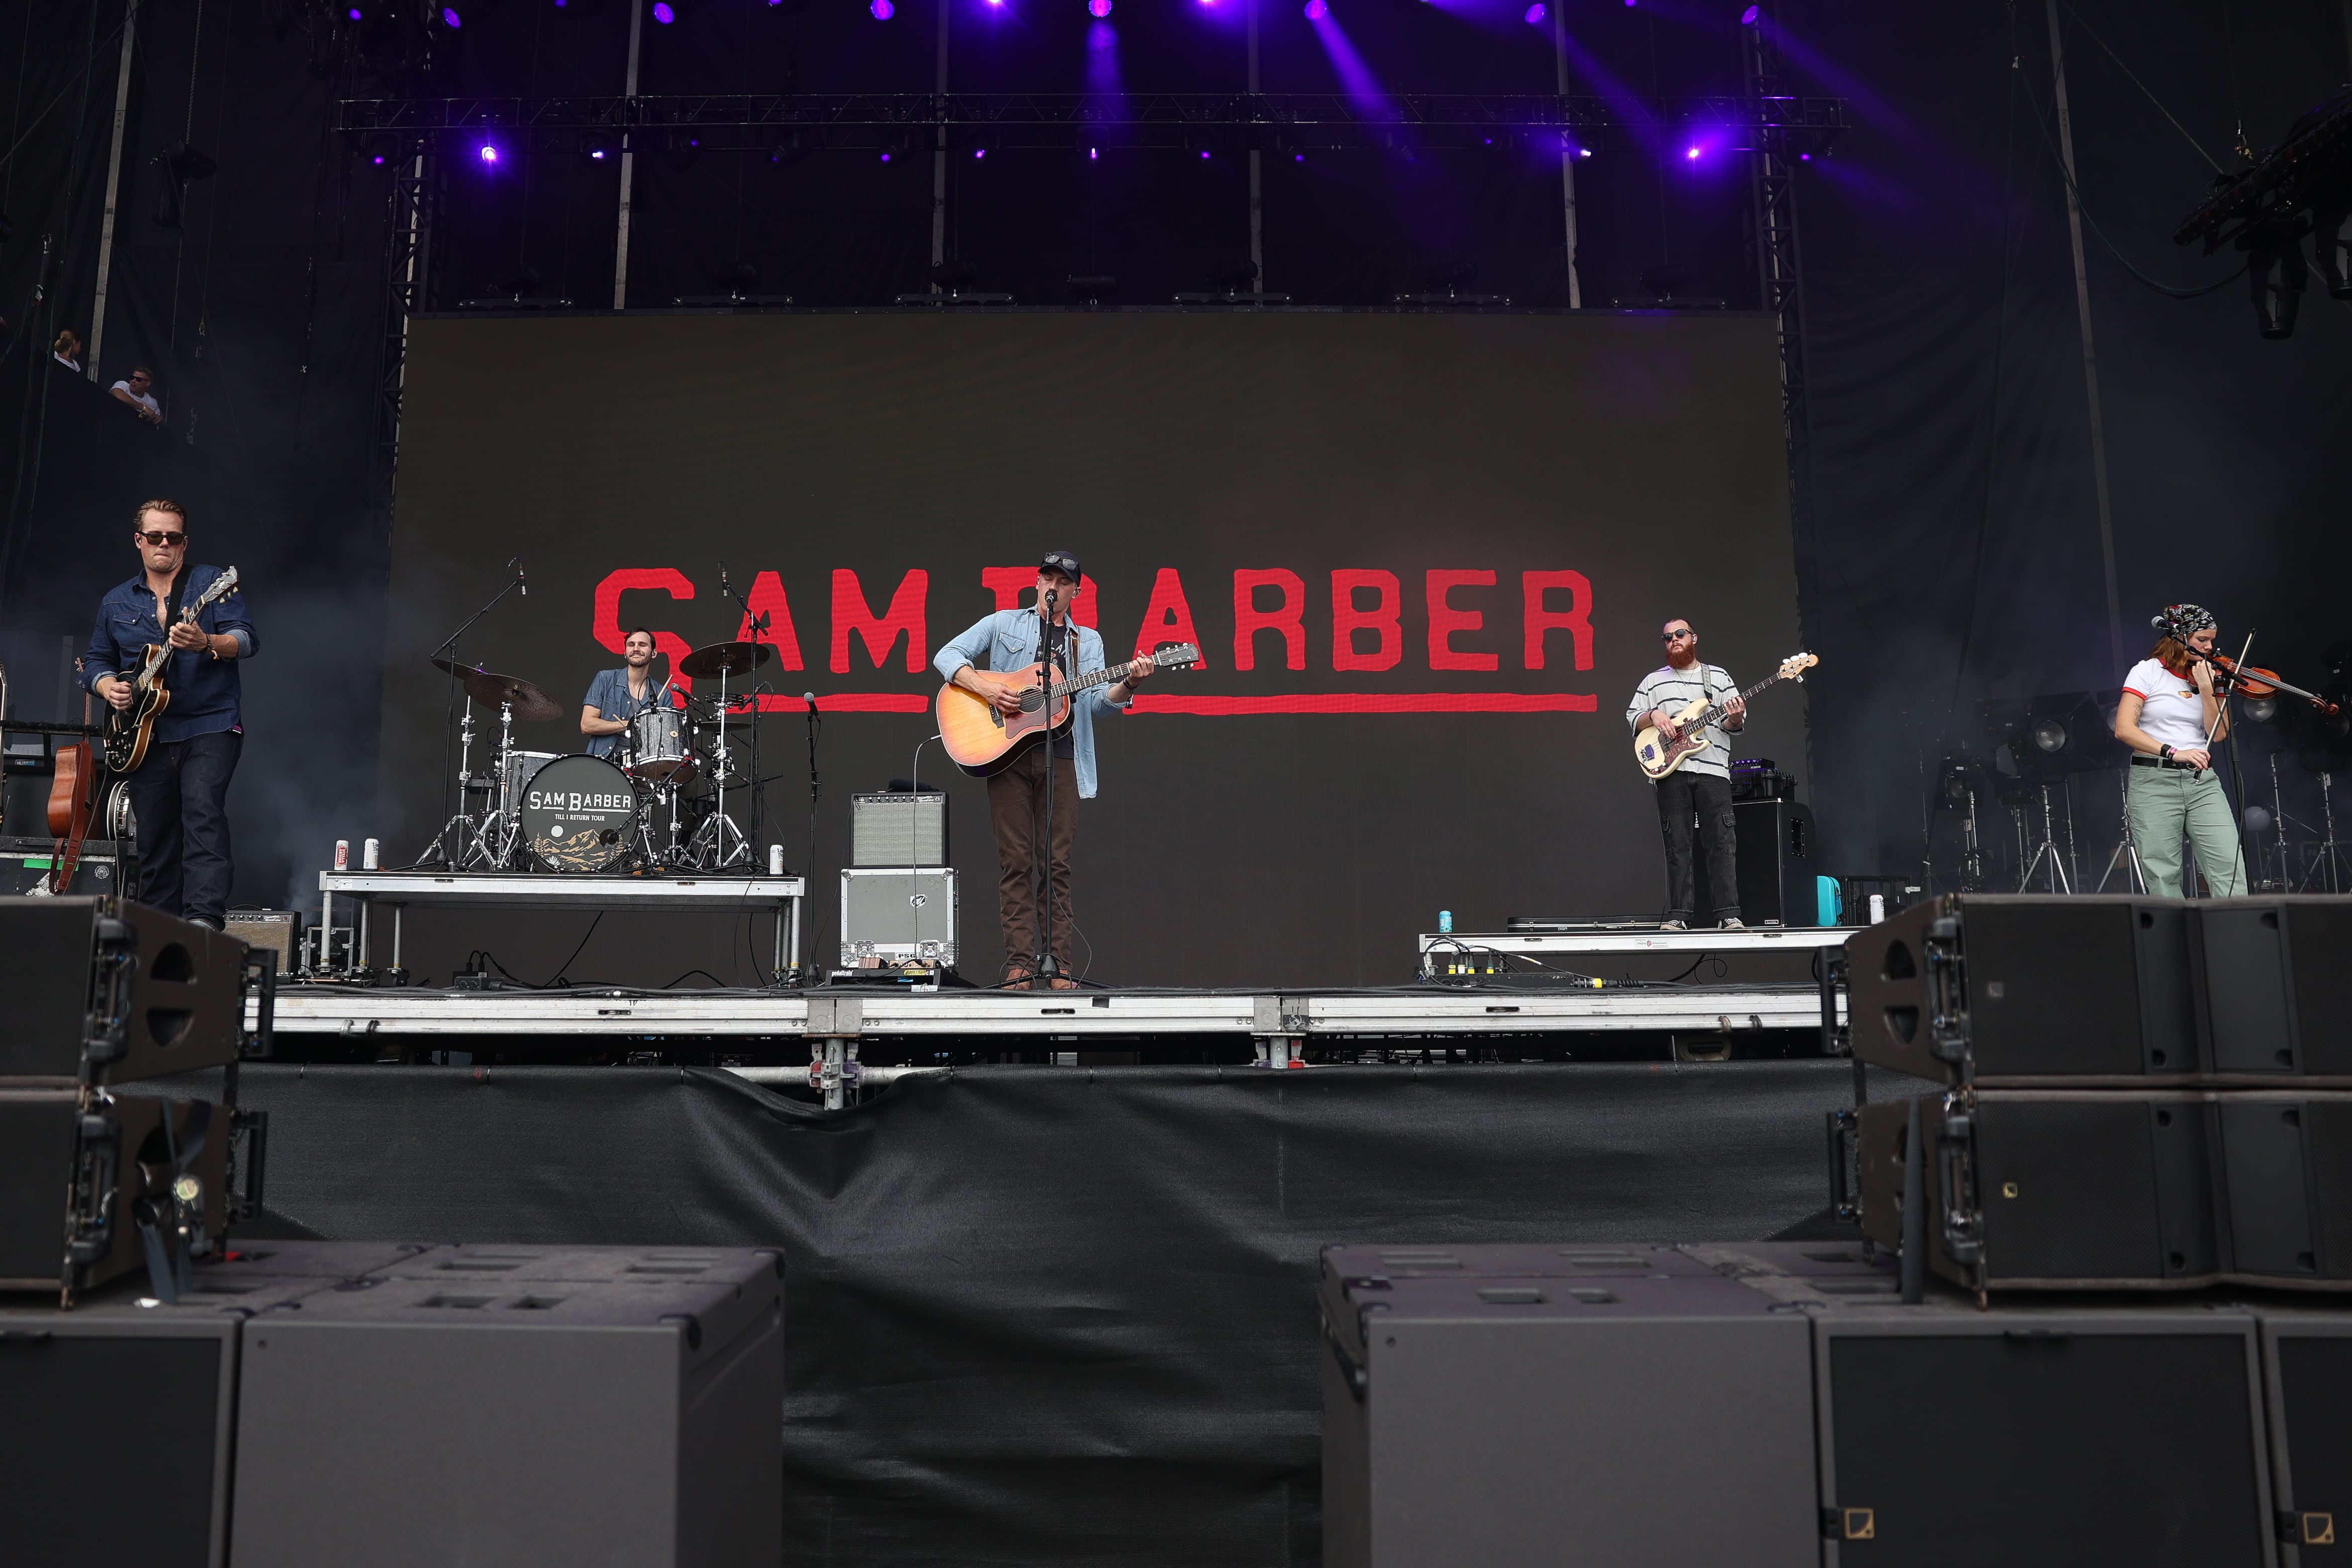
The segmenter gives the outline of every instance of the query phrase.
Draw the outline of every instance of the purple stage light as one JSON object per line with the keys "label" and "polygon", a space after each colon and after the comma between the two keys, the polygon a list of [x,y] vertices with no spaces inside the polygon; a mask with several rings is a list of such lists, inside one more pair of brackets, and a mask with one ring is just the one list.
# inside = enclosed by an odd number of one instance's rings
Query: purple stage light
{"label": "purple stage light", "polygon": [[986,148],[974,149],[973,156],[975,160],[980,160],[984,159],[986,152]]}
{"label": "purple stage light", "polygon": [[886,151],[879,153],[879,162],[887,163],[892,161],[892,154]]}
{"label": "purple stage light", "polygon": [[1529,5],[1524,14],[1524,20],[1530,25],[1539,25],[1548,18],[1548,9],[1541,0],[1537,0],[1536,4]]}
{"label": "purple stage light", "polygon": [[1211,156],[1211,152],[1205,149],[1201,152],[1200,156],[1204,161],[1209,160]]}
{"label": "purple stage light", "polygon": [[1800,161],[1810,161],[1811,156],[1811,152],[1801,152],[1799,155]]}
{"label": "purple stage light", "polygon": [[1294,162],[1304,162],[1304,153],[1294,153]]}
{"label": "purple stage light", "polygon": [[656,23],[667,26],[675,21],[675,12],[666,0],[656,0],[650,12]]}
{"label": "purple stage light", "polygon": [[479,158],[485,164],[495,164],[499,159],[499,151],[495,145],[486,143],[479,148]]}
{"label": "purple stage light", "polygon": [[1307,0],[1304,9],[1304,16],[1310,21],[1318,22],[1323,20],[1330,14],[1328,0]]}
{"label": "purple stage light", "polygon": [[1580,148],[1577,149],[1577,156],[1583,158],[1590,158],[1592,154],[1592,151],[1589,148]]}
{"label": "purple stage light", "polygon": [[1700,158],[1702,150],[1695,145],[1686,149],[1685,155],[1686,159],[1695,161]]}
{"label": "purple stage light", "polygon": [[1113,11],[1113,0],[1087,0],[1087,9],[1090,15],[1097,18],[1107,18]]}
{"label": "purple stage light", "polygon": [[1754,26],[1758,25],[1761,15],[1759,5],[1750,5],[1744,9],[1739,19],[1742,26]]}
{"label": "purple stage light", "polygon": [[1095,161],[1098,160],[1098,149],[1089,147],[1089,161]]}
{"label": "purple stage light", "polygon": [[895,16],[895,6],[892,0],[870,0],[868,9],[871,16],[876,19],[881,21],[889,21]]}
{"label": "purple stage light", "polygon": [[462,24],[458,12],[453,7],[445,7],[441,14],[442,18],[446,26],[452,29],[458,29]]}
{"label": "purple stage light", "polygon": [[384,164],[386,161],[385,156],[380,153],[374,155],[372,161],[374,165],[381,166]]}
{"label": "purple stage light", "polygon": [[347,15],[350,21],[356,22],[362,20],[362,13],[358,7],[352,7],[348,10]]}

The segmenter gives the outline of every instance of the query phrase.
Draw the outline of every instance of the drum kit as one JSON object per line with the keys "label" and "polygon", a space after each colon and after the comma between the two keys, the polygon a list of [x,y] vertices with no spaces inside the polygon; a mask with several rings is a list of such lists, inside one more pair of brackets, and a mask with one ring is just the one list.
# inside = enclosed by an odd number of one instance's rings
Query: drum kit
{"label": "drum kit", "polygon": [[[468,697],[459,732],[459,810],[445,825],[426,860],[463,871],[549,870],[564,873],[755,870],[751,841],[729,812],[727,795],[754,787],[754,778],[736,767],[744,747],[730,732],[730,712],[757,699],[730,691],[730,684],[773,660],[772,643],[731,641],[698,649],[677,663],[677,674],[719,684],[716,698],[688,697],[666,681],[629,715],[613,757],[528,750],[515,743],[515,726],[560,721],[568,711],[530,681],[436,657],[431,663],[453,677]],[[471,766],[476,702],[499,713],[499,732],[488,769],[478,775]]]}

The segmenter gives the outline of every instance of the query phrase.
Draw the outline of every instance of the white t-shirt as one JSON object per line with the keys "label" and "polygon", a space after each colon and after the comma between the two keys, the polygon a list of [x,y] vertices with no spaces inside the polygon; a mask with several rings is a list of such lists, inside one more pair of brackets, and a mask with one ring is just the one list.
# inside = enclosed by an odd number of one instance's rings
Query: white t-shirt
{"label": "white t-shirt", "polygon": [[160,406],[157,400],[151,394],[140,394],[131,392],[126,380],[113,383],[112,391],[121,392],[144,407],[152,414],[160,414]]}
{"label": "white t-shirt", "polygon": [[2160,745],[2168,745],[2178,749],[2203,749],[2207,747],[2206,724],[2200,695],[2189,678],[2174,674],[2153,657],[2135,664],[2125,680],[2123,690],[2144,699],[2138,727]]}

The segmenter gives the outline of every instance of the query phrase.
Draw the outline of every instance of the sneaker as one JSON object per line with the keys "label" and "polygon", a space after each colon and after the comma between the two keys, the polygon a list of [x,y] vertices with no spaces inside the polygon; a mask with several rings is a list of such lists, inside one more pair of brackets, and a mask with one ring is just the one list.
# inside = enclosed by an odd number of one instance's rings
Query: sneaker
{"label": "sneaker", "polygon": [[1689,930],[1687,921],[1678,918],[1670,918],[1661,921],[1657,929],[1673,933]]}
{"label": "sneaker", "polygon": [[184,917],[188,923],[217,933],[223,930],[222,924],[209,916],[194,915]]}
{"label": "sneaker", "polygon": [[1057,976],[1050,981],[1050,988],[1054,990],[1075,990],[1079,988],[1077,980],[1066,977]]}
{"label": "sneaker", "polygon": [[1747,929],[1742,920],[1736,916],[1727,916],[1718,923],[1718,929],[1726,931],[1739,931]]}

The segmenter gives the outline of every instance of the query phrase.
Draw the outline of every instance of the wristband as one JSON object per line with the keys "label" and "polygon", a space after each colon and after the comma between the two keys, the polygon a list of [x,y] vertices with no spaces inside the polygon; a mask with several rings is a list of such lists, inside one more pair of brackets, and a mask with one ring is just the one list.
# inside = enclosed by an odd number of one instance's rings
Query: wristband
{"label": "wristband", "polygon": [[2174,754],[2174,747],[2168,744],[2159,746],[2158,757],[2163,759],[2170,760]]}

